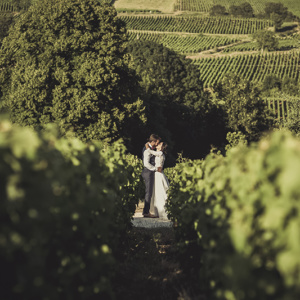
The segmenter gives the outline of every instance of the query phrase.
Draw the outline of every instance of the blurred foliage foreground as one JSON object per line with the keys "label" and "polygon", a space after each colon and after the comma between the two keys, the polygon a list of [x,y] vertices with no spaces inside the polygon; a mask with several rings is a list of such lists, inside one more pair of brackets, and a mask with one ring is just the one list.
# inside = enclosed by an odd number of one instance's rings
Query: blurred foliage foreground
{"label": "blurred foliage foreground", "polygon": [[186,271],[191,273],[191,278],[197,281],[209,299],[240,300],[244,299],[267,300],[300,300],[300,142],[289,133],[277,131],[269,137],[249,146],[238,146],[228,151],[226,157],[211,154],[203,161],[183,161],[167,171],[171,184],[168,207],[169,215],[176,225],[175,232],[180,252],[181,262]]}
{"label": "blurred foliage foreground", "polygon": [[1,299],[112,299],[114,295],[111,283],[117,269],[116,261],[122,236],[131,225],[131,220],[143,188],[140,181],[141,161],[135,157],[125,153],[125,149],[119,142],[107,147],[99,142],[85,144],[74,138],[59,138],[55,128],[49,127],[39,133],[30,129],[12,126],[7,120],[0,123],[0,230]]}
{"label": "blurred foliage foreground", "polygon": [[[139,199],[143,198],[143,184],[140,177],[142,167],[141,161],[132,155],[128,155],[120,142],[107,146],[100,142],[84,143],[71,136],[60,138],[55,127],[49,126],[38,132],[29,129],[11,125],[7,120],[0,123],[0,230],[1,298],[9,299],[115,299],[115,279],[118,272],[118,260],[122,255],[120,246],[131,225],[131,218]],[[226,157],[212,153],[203,160],[182,160],[175,167],[165,170],[170,182],[168,208],[169,216],[174,223],[179,260],[188,277],[200,286],[201,292],[207,299],[238,300],[294,300],[300,298],[300,142],[288,132],[278,131],[250,146],[240,145],[228,150]]]}

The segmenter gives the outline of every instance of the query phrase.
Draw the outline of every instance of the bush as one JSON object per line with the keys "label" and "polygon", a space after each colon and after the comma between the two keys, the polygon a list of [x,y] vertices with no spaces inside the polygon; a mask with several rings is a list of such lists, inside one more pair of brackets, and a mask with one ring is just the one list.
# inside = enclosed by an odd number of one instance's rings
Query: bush
{"label": "bush", "polygon": [[266,105],[261,98],[261,92],[258,87],[246,80],[241,79],[237,76],[233,74],[229,74],[223,78],[222,82],[217,85],[216,89],[219,99],[225,101],[224,109],[225,109],[227,117],[227,125],[230,131],[241,132],[246,138],[248,142],[253,141],[257,141],[262,136],[263,132],[270,130],[274,124],[270,113]]}
{"label": "bush", "polygon": [[0,218],[1,230],[0,234],[1,288],[1,296],[5,299],[97,299],[113,299],[113,289],[111,281],[117,269],[115,257],[118,255],[120,239],[131,225],[131,219],[140,196],[139,191],[142,183],[138,175],[142,168],[140,160],[126,154],[123,146],[117,143],[109,147],[97,142],[86,144],[74,138],[58,138],[53,128],[48,128],[39,134],[27,128],[12,127],[9,123],[3,121],[0,125]]}
{"label": "bush", "polygon": [[213,5],[210,9],[210,16],[222,16],[227,14],[225,6],[221,5]]}
{"label": "bush", "polygon": [[254,12],[252,6],[247,2],[245,2],[240,5],[231,5],[229,8],[229,13],[234,16],[237,17],[251,18],[254,16]]}
{"label": "bush", "polygon": [[258,31],[252,35],[254,40],[257,42],[259,48],[263,50],[269,51],[278,49],[279,45],[279,43],[274,33],[270,31],[266,30],[262,30]]}
{"label": "bush", "polygon": [[245,135],[240,132],[228,132],[227,135],[226,140],[227,138],[228,143],[225,147],[226,152],[227,151],[237,146],[242,145],[247,145],[247,141]]}
{"label": "bush", "polygon": [[299,137],[300,137],[300,100],[295,100],[290,100],[288,106],[289,104],[288,111],[288,117],[285,121],[284,123],[284,127],[285,127],[289,130],[294,134]]}
{"label": "bush", "polygon": [[203,289],[209,295],[208,299],[256,299],[263,300],[298,299],[300,295],[300,261],[299,256],[300,246],[299,242],[300,226],[299,207],[300,190],[300,142],[287,133],[277,132],[270,137],[248,147],[233,148],[227,153],[227,157],[218,156],[211,154],[202,162],[185,162],[176,166],[171,182],[168,208],[170,217],[176,224],[176,234],[182,255],[183,265],[193,272],[193,278],[197,278]]}
{"label": "bush", "polygon": [[13,22],[14,22],[14,18],[13,13],[9,12],[0,12],[0,46],[2,45],[2,41],[8,34],[9,27],[12,26]]}

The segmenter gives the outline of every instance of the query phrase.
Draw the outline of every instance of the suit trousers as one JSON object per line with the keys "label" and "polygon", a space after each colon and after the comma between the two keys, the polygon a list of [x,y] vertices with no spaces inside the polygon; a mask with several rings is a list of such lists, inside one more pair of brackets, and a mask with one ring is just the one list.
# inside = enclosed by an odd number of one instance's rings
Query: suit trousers
{"label": "suit trousers", "polygon": [[143,214],[148,214],[150,209],[150,205],[153,192],[154,180],[155,171],[150,171],[149,169],[145,168],[144,168],[142,172],[142,176],[144,180],[145,184],[145,205],[143,210]]}

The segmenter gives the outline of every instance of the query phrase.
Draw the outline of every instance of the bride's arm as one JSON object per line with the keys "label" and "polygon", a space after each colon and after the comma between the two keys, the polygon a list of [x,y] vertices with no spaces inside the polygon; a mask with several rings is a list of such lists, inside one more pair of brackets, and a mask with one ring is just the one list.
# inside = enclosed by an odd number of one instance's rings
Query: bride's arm
{"label": "bride's arm", "polygon": [[163,167],[164,161],[164,155],[162,154],[158,156],[156,156],[155,161],[155,167],[159,170],[157,171],[161,172]]}
{"label": "bride's arm", "polygon": [[156,156],[160,156],[164,153],[161,151],[157,151],[149,149],[148,151],[153,155]]}

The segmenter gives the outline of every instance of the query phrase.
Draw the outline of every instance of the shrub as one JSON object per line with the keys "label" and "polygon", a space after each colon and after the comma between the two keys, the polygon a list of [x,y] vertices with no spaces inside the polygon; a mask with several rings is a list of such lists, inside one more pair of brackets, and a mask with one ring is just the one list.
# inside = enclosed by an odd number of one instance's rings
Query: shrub
{"label": "shrub", "polygon": [[273,121],[271,115],[261,97],[261,93],[258,87],[246,80],[241,79],[234,74],[230,74],[225,76],[221,83],[215,88],[218,94],[218,98],[225,101],[225,109],[227,117],[227,125],[229,130],[238,132],[238,131],[245,135],[247,141],[257,141],[261,137],[262,133],[271,129],[273,125]]}
{"label": "shrub", "polygon": [[204,291],[211,294],[208,299],[257,299],[261,300],[298,299],[300,295],[300,261],[299,256],[300,246],[299,241],[300,219],[299,215],[300,153],[300,142],[288,133],[276,132],[270,137],[248,147],[239,147],[231,149],[225,157],[210,154],[203,162],[190,162],[177,165],[171,183],[168,208],[170,217],[176,224],[176,234],[184,263],[199,281]]}
{"label": "shrub", "polygon": [[0,234],[1,288],[1,296],[5,299],[86,299],[113,299],[113,289],[111,281],[117,269],[115,258],[119,251],[120,239],[131,225],[131,218],[139,199],[140,179],[138,175],[142,168],[140,160],[126,154],[123,146],[117,143],[109,147],[96,141],[86,144],[75,138],[58,138],[54,129],[48,128],[39,134],[27,128],[12,127],[9,123],[0,122],[0,218],[1,230]]}
{"label": "shrub", "polygon": [[245,135],[240,132],[228,132],[227,135],[226,140],[227,138],[228,143],[225,147],[226,152],[227,151],[230,150],[230,149],[240,145],[247,145],[247,141]]}
{"label": "shrub", "polygon": [[292,133],[299,137],[300,137],[300,100],[298,100],[294,99],[296,100],[291,100],[288,102],[289,104],[288,118],[286,119],[284,123],[284,127],[288,128]]}

